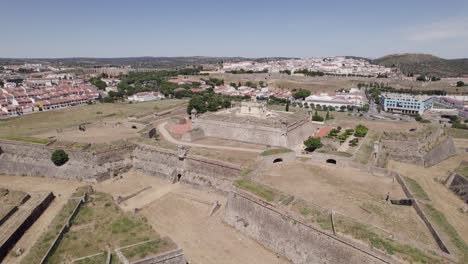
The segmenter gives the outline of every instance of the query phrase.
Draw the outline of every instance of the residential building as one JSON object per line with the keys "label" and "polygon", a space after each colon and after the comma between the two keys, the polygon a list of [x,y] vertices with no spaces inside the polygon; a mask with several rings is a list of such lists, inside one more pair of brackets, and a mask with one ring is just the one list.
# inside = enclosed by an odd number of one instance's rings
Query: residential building
{"label": "residential building", "polygon": [[162,93],[158,92],[140,92],[128,97],[128,100],[131,101],[138,102],[142,102],[158,100],[164,99],[165,97]]}

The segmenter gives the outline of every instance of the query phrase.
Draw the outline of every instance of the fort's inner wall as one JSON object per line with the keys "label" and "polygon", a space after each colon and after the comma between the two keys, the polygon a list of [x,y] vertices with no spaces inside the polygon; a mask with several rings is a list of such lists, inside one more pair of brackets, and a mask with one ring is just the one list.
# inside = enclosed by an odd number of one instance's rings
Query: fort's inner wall
{"label": "fort's inner wall", "polygon": [[295,219],[281,212],[275,208],[261,201],[246,194],[237,192],[230,192],[228,198],[225,212],[224,221],[241,232],[251,237],[264,246],[292,261],[296,264],[321,263],[365,263],[396,263],[396,261],[389,261],[386,257],[382,255],[359,246],[314,228]]}

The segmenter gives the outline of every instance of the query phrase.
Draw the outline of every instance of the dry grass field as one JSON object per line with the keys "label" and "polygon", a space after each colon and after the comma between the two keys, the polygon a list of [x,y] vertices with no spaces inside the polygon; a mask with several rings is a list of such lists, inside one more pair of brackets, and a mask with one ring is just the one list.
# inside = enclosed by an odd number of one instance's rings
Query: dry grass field
{"label": "dry grass field", "polygon": [[[0,120],[0,138],[44,143],[44,137],[48,136],[48,133],[53,132],[57,129],[64,129],[76,127],[81,124],[86,124],[104,122],[107,120],[119,121],[124,122],[128,120],[128,117],[141,117],[157,111],[168,109],[186,103],[186,100],[175,100],[165,100],[131,104],[125,103],[104,104],[100,103],[44,112],[40,112],[7,119]],[[77,133],[81,132],[76,130]]]}
{"label": "dry grass field", "polygon": [[[128,195],[149,186],[152,188],[120,204],[121,208],[126,211],[132,211],[136,208],[141,208],[140,214],[147,219],[149,224],[164,236],[168,236],[183,248],[186,258],[190,263],[199,264],[216,264],[220,263],[233,264],[241,263],[278,264],[290,263],[264,248],[251,239],[245,236],[223,223],[224,206],[226,201],[224,196],[208,190],[198,190],[179,183],[173,184],[159,178],[144,175],[131,171],[120,180],[108,180],[95,185],[95,190],[106,192],[115,197]],[[221,203],[221,208],[210,217],[210,210],[215,200]]]}
{"label": "dry grass field", "polygon": [[380,228],[385,233],[394,235],[395,239],[400,241],[415,240],[417,245],[421,244],[431,248],[436,248],[435,244],[426,228],[412,207],[392,205],[384,200],[388,193],[392,200],[406,198],[399,184],[391,178],[379,177],[358,169],[315,163],[290,162],[282,164],[276,164],[257,179],[262,183],[315,205],[322,210],[333,210],[339,214],[355,219],[362,223]]}
{"label": "dry grass field", "polygon": [[461,161],[468,161],[468,154],[464,153],[450,158],[436,165],[429,168],[424,168],[419,166],[392,161],[389,162],[388,168],[398,172],[402,175],[415,181],[427,195],[430,201],[425,203],[425,211],[430,217],[437,229],[444,239],[445,242],[449,244],[450,249],[454,250],[461,255],[465,254],[464,261],[468,261],[468,214],[460,212],[460,208],[465,205],[462,200],[442,184],[435,179],[445,179],[451,171],[459,167]]}

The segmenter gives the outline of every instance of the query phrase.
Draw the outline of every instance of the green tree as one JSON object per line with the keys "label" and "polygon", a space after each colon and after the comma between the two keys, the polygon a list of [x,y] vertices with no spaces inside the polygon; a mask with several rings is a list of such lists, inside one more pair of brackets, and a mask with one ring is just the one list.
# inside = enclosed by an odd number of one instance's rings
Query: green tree
{"label": "green tree", "polygon": [[289,112],[289,108],[290,102],[289,99],[286,104],[285,111],[288,112]]}
{"label": "green tree", "polygon": [[329,111],[328,109],[326,115],[325,119],[328,120],[330,119],[330,116]]}
{"label": "green tree", "polygon": [[94,77],[93,77],[88,81],[95,86],[100,90],[104,90],[107,86],[105,82],[98,78]]}
{"label": "green tree", "polygon": [[306,150],[311,152],[321,147],[322,147],[321,139],[318,137],[309,137],[308,139],[304,141],[305,148]]}
{"label": "green tree", "polygon": [[309,96],[310,96],[311,92],[308,90],[302,89],[300,89],[294,93],[293,96],[296,99],[304,99]]}
{"label": "green tree", "polygon": [[456,84],[457,87],[462,87],[466,84],[462,81],[458,81]]}
{"label": "green tree", "polygon": [[368,130],[369,129],[365,126],[360,124],[355,127],[355,131],[354,135],[357,137],[363,137],[367,134]]}
{"label": "green tree", "polygon": [[63,150],[61,149],[57,149],[59,150],[56,150],[52,153],[51,158],[52,162],[57,166],[61,166],[65,164],[69,159],[68,154]]}

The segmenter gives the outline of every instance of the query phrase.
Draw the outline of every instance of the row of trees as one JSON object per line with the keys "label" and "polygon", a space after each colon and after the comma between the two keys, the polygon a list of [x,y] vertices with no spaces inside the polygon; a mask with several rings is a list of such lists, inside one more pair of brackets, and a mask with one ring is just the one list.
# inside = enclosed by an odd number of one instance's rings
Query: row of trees
{"label": "row of trees", "polygon": [[205,92],[199,93],[193,95],[188,104],[187,108],[187,112],[189,115],[194,108],[199,113],[204,113],[209,111],[212,112],[218,111],[219,109],[231,107],[231,101],[239,101],[243,100],[248,99],[248,97],[238,96],[228,96],[224,95],[216,94],[212,92]]}

